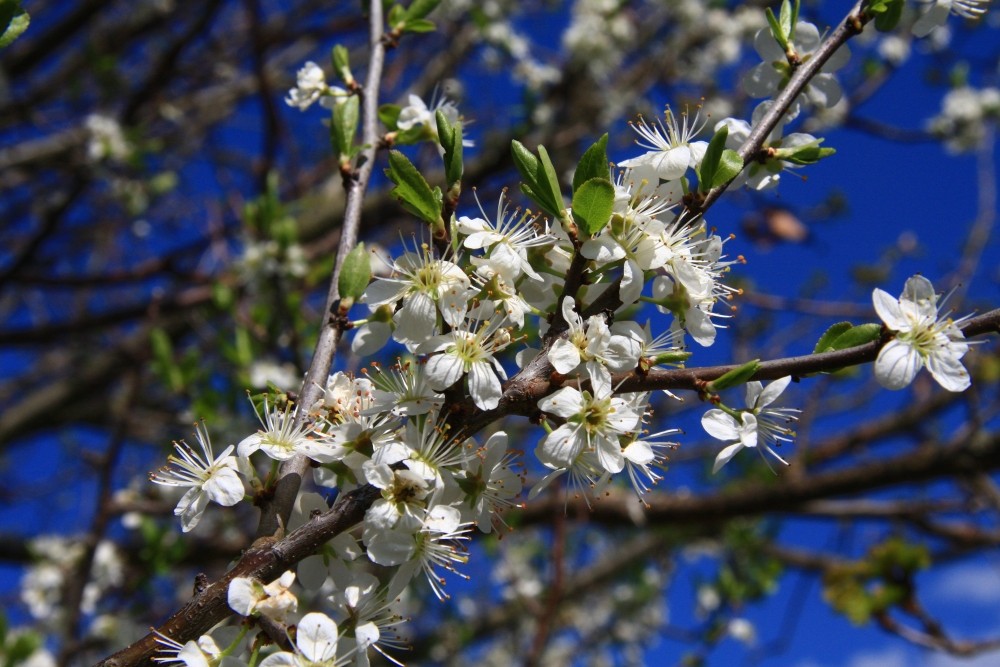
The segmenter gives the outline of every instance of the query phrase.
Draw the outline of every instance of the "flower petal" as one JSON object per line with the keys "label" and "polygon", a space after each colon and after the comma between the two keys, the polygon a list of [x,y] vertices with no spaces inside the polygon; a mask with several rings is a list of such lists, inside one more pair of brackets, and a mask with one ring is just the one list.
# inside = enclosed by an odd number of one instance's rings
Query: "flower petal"
{"label": "flower petal", "polygon": [[880,352],[875,364],[875,372],[876,378],[883,387],[894,390],[901,389],[909,385],[923,364],[923,360],[916,349],[902,341],[894,340],[884,346]]}

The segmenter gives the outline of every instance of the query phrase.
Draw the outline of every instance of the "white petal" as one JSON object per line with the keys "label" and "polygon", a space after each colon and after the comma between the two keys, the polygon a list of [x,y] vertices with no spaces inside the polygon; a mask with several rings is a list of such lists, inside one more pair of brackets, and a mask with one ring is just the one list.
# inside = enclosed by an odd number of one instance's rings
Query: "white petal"
{"label": "white petal", "polygon": [[464,371],[464,364],[456,355],[447,353],[433,355],[427,362],[425,367],[427,380],[431,387],[437,391],[445,390],[454,384],[462,375]]}
{"label": "white petal", "polygon": [[570,373],[579,365],[581,360],[579,350],[576,346],[565,339],[559,339],[554,342],[549,351],[549,361],[557,372],[564,374]]}
{"label": "white petal", "polygon": [[473,363],[469,377],[469,389],[476,406],[484,410],[491,410],[497,407],[502,394],[500,382],[488,363],[482,362]]}
{"label": "white petal", "polygon": [[962,392],[972,384],[969,375],[958,356],[946,353],[931,354],[927,362],[928,369],[936,381],[945,389],[952,392]]}
{"label": "white petal", "polygon": [[402,342],[410,341],[421,343],[433,335],[436,317],[434,301],[425,293],[416,293],[408,296],[404,301],[404,305],[394,316],[396,327],[395,335]]}
{"label": "white petal", "polygon": [[890,329],[897,331],[905,331],[909,330],[909,322],[905,317],[900,307],[899,301],[881,289],[875,288],[872,295],[874,307],[878,315],[886,325]]}
{"label": "white petal", "polygon": [[356,333],[352,341],[351,348],[352,353],[358,356],[369,356],[381,350],[386,344],[391,334],[391,328],[387,323],[381,322],[371,322],[358,328]]}
{"label": "white petal", "polygon": [[187,491],[178,503],[174,511],[174,514],[181,517],[182,529],[183,532],[188,532],[197,526],[204,511],[207,506],[209,498],[199,487],[193,487]]}
{"label": "white petal", "polygon": [[232,506],[243,500],[245,493],[243,483],[236,471],[229,467],[225,467],[218,470],[203,486],[210,499],[223,506]]}
{"label": "white petal", "polygon": [[758,407],[758,400],[763,391],[763,386],[761,382],[757,381],[751,381],[746,383],[745,392],[745,404],[747,407],[752,409]]}
{"label": "white petal", "polygon": [[576,459],[584,445],[584,441],[579,436],[579,427],[569,424],[564,424],[543,439],[536,449],[536,456],[543,464],[550,468],[557,469],[569,467]]}
{"label": "white petal", "polygon": [[756,416],[748,412],[742,412],[741,417],[742,423],[739,429],[739,434],[740,442],[746,447],[756,447],[758,443],[758,424]]}
{"label": "white petal", "polygon": [[326,662],[335,656],[338,637],[338,631],[336,623],[324,614],[318,613],[308,613],[300,620],[297,626],[296,644],[306,658],[313,662]]}
{"label": "white petal", "polygon": [[887,389],[901,389],[909,385],[923,364],[923,360],[919,354],[912,346],[897,340],[892,340],[881,349],[875,364],[875,375],[880,384]]}
{"label": "white petal", "polygon": [[623,274],[621,284],[619,290],[619,297],[623,305],[631,305],[639,300],[644,284],[644,278],[642,270],[634,259],[629,259],[623,267]]}
{"label": "white petal", "polygon": [[[791,381],[791,376],[786,376],[770,383],[762,392],[753,407],[762,408],[769,405],[774,402],[787,387]],[[748,407],[751,405],[748,402]]]}
{"label": "white petal", "polygon": [[717,456],[713,466],[712,473],[716,473],[722,467],[727,463],[744,447],[742,443],[735,443],[724,448]]}
{"label": "white petal", "polygon": [[364,649],[377,643],[380,638],[380,633],[376,624],[372,622],[368,622],[355,627],[355,639],[358,645]]}
{"label": "white petal", "polygon": [[624,467],[624,457],[617,438],[609,438],[603,437],[598,439],[597,446],[597,451],[598,459],[602,467],[610,473],[614,474],[620,472]]}
{"label": "white petal", "polygon": [[295,654],[287,652],[278,652],[266,657],[260,664],[260,667],[301,667],[298,657]]}
{"label": "white petal", "polygon": [[580,391],[573,387],[565,387],[542,399],[538,403],[539,409],[566,419],[574,415],[582,409],[582,395]]}
{"label": "white petal", "polygon": [[679,178],[685,174],[691,161],[691,151],[687,145],[683,145],[658,153],[654,159],[653,164],[660,178],[664,180],[674,180]]}
{"label": "white petal", "polygon": [[253,581],[247,578],[241,577],[237,577],[232,580],[229,586],[227,594],[228,605],[234,611],[244,616],[248,616],[252,611],[256,602],[256,596],[255,587]]}
{"label": "white petal", "polygon": [[708,434],[713,437],[724,441],[739,440],[739,433],[735,419],[720,409],[713,409],[706,412],[703,416],[701,422],[703,427]]}

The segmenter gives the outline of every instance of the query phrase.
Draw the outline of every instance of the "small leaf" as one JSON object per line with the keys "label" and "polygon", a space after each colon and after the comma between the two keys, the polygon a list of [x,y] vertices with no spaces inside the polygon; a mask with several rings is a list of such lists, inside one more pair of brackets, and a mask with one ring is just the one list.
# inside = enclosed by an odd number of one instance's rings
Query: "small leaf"
{"label": "small leaf", "polygon": [[746,383],[760,368],[760,363],[759,359],[755,359],[727,372],[723,375],[708,384],[707,389],[711,394],[726,389]]}
{"label": "small leaf", "polygon": [[791,39],[793,26],[792,19],[792,13],[791,4],[789,0],[783,0],[781,6],[779,14],[779,23],[783,34],[789,39]]}
{"label": "small leaf", "polygon": [[573,196],[572,206],[574,222],[588,237],[592,237],[599,233],[610,220],[612,215],[615,196],[614,185],[606,178],[593,178],[582,183]]}
{"label": "small leaf", "polygon": [[742,159],[736,151],[729,149],[725,149],[722,154],[720,162],[712,180],[711,187],[713,188],[718,187],[728,182],[737,176],[743,168],[744,163]]}
{"label": "small leaf", "polygon": [[334,105],[332,112],[331,131],[331,139],[334,149],[340,156],[350,158],[354,153],[354,142],[359,120],[359,98],[355,95],[351,95],[342,102]]}
{"label": "small leaf", "polygon": [[404,20],[408,22],[418,19],[423,19],[428,15],[440,4],[441,0],[414,0],[408,7],[403,15]]}
{"label": "small leaf", "polygon": [[770,29],[772,35],[783,51],[788,51],[788,37],[783,31],[782,27],[770,8],[766,8],[765,13]]}
{"label": "small leaf", "polygon": [[402,109],[401,106],[394,104],[384,104],[379,107],[378,114],[379,119],[385,127],[391,131],[397,130],[398,119]]}
{"label": "small leaf", "polygon": [[344,259],[344,263],[338,279],[338,289],[341,299],[347,299],[356,300],[363,294],[371,279],[371,268],[369,255],[362,241],[350,251]]}
{"label": "small leaf", "polygon": [[895,29],[901,17],[903,10],[904,0],[888,0],[885,4],[885,10],[877,15],[874,22],[877,30],[881,32],[890,32]]}
{"label": "small leaf", "polygon": [[512,154],[515,164],[524,182],[522,186],[522,191],[531,198],[547,213],[555,217],[561,217],[562,211],[562,198],[556,181],[555,191],[552,187],[552,182],[555,178],[555,173],[544,147],[539,146],[539,152],[544,158],[537,157],[519,142],[513,139],[512,144]]}
{"label": "small leaf", "polygon": [[834,349],[832,346],[834,340],[854,326],[850,322],[844,321],[835,324],[828,328],[820,338],[817,343],[814,349],[814,354],[825,352]]}
{"label": "small leaf", "polygon": [[879,339],[882,328],[880,324],[869,323],[853,327],[840,335],[831,344],[832,350],[840,350],[855,347],[866,344]]}
{"label": "small leaf", "polygon": [[442,198],[439,190],[432,190],[427,182],[416,168],[404,154],[396,150],[392,150],[389,154],[389,167],[386,171],[387,176],[397,185],[391,192],[402,204],[409,211],[431,225],[439,224]]}
{"label": "small leaf", "polygon": [[355,81],[350,69],[348,49],[342,45],[338,44],[332,48],[331,57],[334,71],[341,81],[348,85],[352,85]]}
{"label": "small leaf", "polygon": [[699,170],[699,191],[706,192],[711,188],[716,176],[728,136],[728,126],[723,124],[713,136],[709,143],[701,163]]}
{"label": "small leaf", "polygon": [[28,27],[30,23],[30,15],[20,6],[20,2],[16,0],[13,1],[9,0],[0,5],[0,23],[3,27],[0,30],[0,48],[5,48],[21,35]]}
{"label": "small leaf", "polygon": [[462,139],[461,123],[451,124],[443,112],[439,109],[435,113],[439,141],[444,151],[443,157],[447,182],[449,186],[460,181],[463,172]]}
{"label": "small leaf", "polygon": [[538,148],[539,159],[542,170],[542,174],[538,175],[539,184],[544,186],[554,208],[552,214],[558,217],[561,213],[564,207],[561,189],[555,169],[548,155],[547,151],[543,145],[539,145]]}
{"label": "small leaf", "polygon": [[598,141],[588,148],[581,158],[573,177],[573,189],[575,193],[583,183],[593,178],[608,178],[609,170],[609,162],[606,149],[609,134],[605,133]]}
{"label": "small leaf", "polygon": [[407,33],[424,33],[433,32],[436,28],[436,24],[430,20],[420,19],[414,20],[407,20],[403,31]]}

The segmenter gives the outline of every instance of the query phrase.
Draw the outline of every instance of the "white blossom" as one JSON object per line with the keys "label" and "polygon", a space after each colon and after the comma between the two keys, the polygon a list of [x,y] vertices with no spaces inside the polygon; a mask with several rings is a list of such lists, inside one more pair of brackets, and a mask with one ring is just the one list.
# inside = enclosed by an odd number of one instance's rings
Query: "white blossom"
{"label": "white blossom", "polygon": [[991,0],[917,0],[925,7],[921,15],[912,27],[913,34],[918,37],[924,37],[931,33],[934,29],[945,24],[950,13],[968,19],[978,19],[986,13]]}
{"label": "white blossom", "polygon": [[234,611],[244,616],[259,614],[278,622],[284,622],[288,615],[297,611],[298,600],[289,589],[295,580],[295,572],[287,571],[276,580],[266,585],[248,577],[236,577],[230,583],[227,595],[228,605]]}
{"label": "white blossom", "polygon": [[768,408],[786,388],[791,380],[790,376],[773,381],[766,388],[758,381],[748,382],[746,386],[746,409],[740,411],[713,409],[706,412],[702,419],[702,426],[711,436],[724,441],[737,441],[722,450],[718,455],[713,466],[713,473],[717,472],[741,450],[746,447],[760,447],[760,451],[766,451],[783,464],[789,465],[771,446],[779,446],[781,442],[790,442],[794,433],[786,424],[797,419],[798,410],[789,408]]}
{"label": "white blossom", "polygon": [[[775,39],[770,28],[762,28],[755,36],[754,47],[763,62],[754,67],[744,79],[744,88],[752,97],[773,97],[786,86],[794,72],[785,52]],[[819,73],[810,80],[804,91],[805,96],[815,107],[832,107],[842,98],[842,89],[833,73],[848,61],[850,53],[846,46],[840,46],[823,65]],[[801,62],[808,60],[821,43],[821,35],[816,25],[800,20],[795,27],[794,37],[789,44]],[[797,102],[788,112],[793,116],[797,114]]]}
{"label": "white blossom", "polygon": [[173,514],[181,517],[183,532],[188,532],[197,526],[210,499],[223,506],[233,506],[243,499],[245,493],[243,482],[237,473],[237,460],[232,454],[235,446],[229,445],[217,458],[213,454],[208,433],[203,423],[198,423],[195,432],[201,450],[200,454],[183,442],[173,444],[179,456],[170,455],[167,460],[175,468],[164,467],[150,475],[150,480],[158,484],[188,489],[177,504]]}
{"label": "white blossom", "polygon": [[873,292],[874,307],[888,329],[896,332],[896,336],[881,349],[875,364],[875,376],[883,386],[890,389],[900,389],[910,384],[918,371],[926,365],[934,379],[945,389],[955,392],[963,391],[970,386],[972,380],[960,360],[970,348],[959,326],[965,318],[956,321],[947,316],[938,317],[938,298],[930,281],[918,275],[907,280],[902,294],[898,300],[877,287]]}
{"label": "white blossom", "polygon": [[340,667],[350,662],[350,656],[337,656],[337,649],[339,637],[337,624],[325,614],[314,612],[304,615],[297,625],[294,653],[280,652],[269,655],[260,663],[260,667]]}
{"label": "white blossom", "polygon": [[695,168],[701,163],[708,145],[706,141],[692,141],[703,130],[706,122],[700,118],[698,111],[689,124],[688,112],[681,113],[679,119],[668,106],[665,111],[665,122],[650,124],[643,118],[631,125],[644,141],[637,142],[649,150],[641,156],[620,162],[619,167],[632,168],[647,166],[652,167],[660,178],[666,181],[676,180],[683,177],[689,167]]}

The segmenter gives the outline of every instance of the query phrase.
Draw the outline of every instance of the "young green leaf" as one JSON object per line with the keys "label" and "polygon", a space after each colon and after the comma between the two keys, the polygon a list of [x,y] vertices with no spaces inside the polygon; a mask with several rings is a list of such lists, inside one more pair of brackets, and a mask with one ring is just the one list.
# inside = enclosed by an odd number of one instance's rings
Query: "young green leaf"
{"label": "young green leaf", "polygon": [[332,48],[331,58],[335,74],[346,84],[351,86],[354,82],[354,78],[350,70],[349,59],[349,52],[343,45],[337,44]]}
{"label": "young green leaf", "polygon": [[[539,153],[544,155],[544,160],[537,157],[519,142],[513,139],[512,144],[512,155],[516,166],[523,180],[521,190],[534,201],[547,213],[555,217],[560,217],[562,210],[562,198],[557,185],[553,194],[551,183],[554,178],[554,170],[543,147],[539,147]],[[551,170],[551,179],[549,174]]]}
{"label": "young green leaf", "polygon": [[398,119],[402,109],[401,106],[394,104],[382,104],[378,110],[378,117],[380,121],[389,131],[393,131],[397,130]]}
{"label": "young green leaf", "polygon": [[728,135],[728,125],[722,125],[719,130],[715,133],[709,143],[701,163],[699,170],[699,191],[706,192],[713,187],[713,183],[720,164]]}
{"label": "young green leaf", "polygon": [[742,159],[736,151],[729,149],[724,149],[722,155],[711,183],[712,188],[718,187],[733,179],[743,169],[744,163]]}
{"label": "young green leaf", "polygon": [[593,178],[607,178],[609,173],[609,162],[606,149],[609,134],[605,133],[599,140],[589,147],[580,160],[573,177],[573,189],[575,193],[583,183]]}
{"label": "young green leaf", "polygon": [[814,349],[814,354],[825,352],[834,349],[832,346],[833,342],[841,335],[853,327],[850,322],[844,321],[835,324],[828,328],[819,339]]}
{"label": "young green leaf", "polygon": [[414,0],[405,11],[402,18],[408,22],[419,19],[423,19],[428,15],[440,4],[441,0]]}
{"label": "young green leaf", "polygon": [[463,172],[462,137],[461,123],[452,125],[441,110],[436,110],[435,115],[439,141],[444,151],[443,157],[447,182],[449,187],[460,180]]}
{"label": "young green leaf", "polygon": [[440,216],[442,201],[442,196],[440,190],[436,188],[432,190],[424,178],[406,156],[397,150],[389,152],[389,168],[386,173],[396,186],[391,193],[398,199],[407,210],[426,222],[432,225],[440,224]]}
{"label": "young green leaf", "polygon": [[538,151],[539,159],[542,169],[542,173],[537,176],[539,183],[545,190],[551,202],[554,206],[553,214],[559,217],[564,207],[561,189],[555,169],[548,155],[547,151],[543,145],[538,145]]}
{"label": "young green leaf", "polygon": [[779,21],[774,15],[773,11],[769,8],[765,8],[765,13],[770,29],[772,35],[783,51],[788,51],[788,37],[785,33]]}
{"label": "young green leaf", "polygon": [[332,144],[335,151],[342,157],[350,158],[354,153],[354,140],[359,120],[359,98],[355,95],[350,95],[342,103],[334,105],[330,127]]}
{"label": "young green leaf", "polygon": [[344,259],[344,263],[338,279],[338,289],[341,299],[356,300],[363,294],[371,278],[370,256],[361,242],[350,251]]}
{"label": "young green leaf", "polygon": [[614,185],[606,178],[592,178],[581,184],[574,194],[572,202],[573,219],[576,224],[588,237],[592,237],[599,233],[610,220],[612,215],[615,195]]}
{"label": "young green leaf", "polygon": [[793,26],[792,19],[792,12],[790,0],[783,0],[781,6],[779,14],[779,22],[782,33],[787,39],[791,40]]}
{"label": "young green leaf", "polygon": [[748,362],[736,368],[731,370],[708,384],[707,389],[710,393],[716,393],[719,391],[746,383],[760,367],[760,363],[759,358]]}
{"label": "young green leaf", "polygon": [[422,19],[416,19],[412,20],[407,20],[403,31],[409,33],[424,33],[433,32],[436,28],[436,24],[430,20]]}
{"label": "young green leaf", "polygon": [[831,344],[832,350],[841,350],[866,344],[876,340],[881,336],[881,325],[872,323],[868,323],[852,327],[836,338]]}
{"label": "young green leaf", "polygon": [[30,21],[30,15],[22,8],[19,0],[6,0],[0,4],[0,48],[5,48],[21,35],[28,28]]}
{"label": "young green leaf", "polygon": [[874,23],[877,30],[881,32],[892,32],[896,27],[902,15],[904,3],[904,0],[886,0],[884,3],[884,10],[876,16]]}

